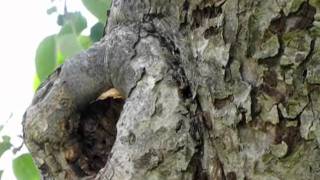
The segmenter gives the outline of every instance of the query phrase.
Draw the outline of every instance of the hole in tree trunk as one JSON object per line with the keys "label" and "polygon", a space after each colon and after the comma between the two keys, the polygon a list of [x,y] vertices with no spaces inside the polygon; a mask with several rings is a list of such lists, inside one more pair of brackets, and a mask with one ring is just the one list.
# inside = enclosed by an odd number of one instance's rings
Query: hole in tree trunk
{"label": "hole in tree trunk", "polygon": [[[100,96],[97,100],[87,105],[80,113],[80,119],[78,123],[77,128],[73,129],[73,136],[76,142],[71,146],[73,148],[66,148],[69,150],[65,154],[66,159],[69,164],[72,168],[77,177],[91,176],[95,176],[105,165],[107,161],[115,140],[117,132],[116,125],[123,107],[125,100],[119,96],[110,95],[102,97],[103,94],[110,94],[108,90]],[[116,89],[112,89],[113,92]]]}

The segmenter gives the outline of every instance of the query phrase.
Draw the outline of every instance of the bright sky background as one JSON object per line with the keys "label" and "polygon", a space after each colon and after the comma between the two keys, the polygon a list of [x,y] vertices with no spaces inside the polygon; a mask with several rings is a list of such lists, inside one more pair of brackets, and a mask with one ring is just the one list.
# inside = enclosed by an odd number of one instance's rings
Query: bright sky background
{"label": "bright sky background", "polygon": [[[35,73],[35,65],[34,60],[36,49],[41,40],[47,36],[59,32],[59,27],[56,23],[57,12],[48,16],[46,10],[54,5],[58,5],[58,10],[63,10],[64,0],[55,0],[53,5],[50,0],[7,0],[5,1],[0,1],[0,53],[1,62],[0,65],[0,126],[2,123],[5,127],[0,133],[0,137],[3,135],[8,135],[12,138],[12,142],[16,148],[21,144],[22,140],[17,136],[22,134],[22,128],[21,124],[23,113],[31,102],[33,95],[33,80]],[[4,169],[3,180],[14,180],[15,178],[13,174],[11,162],[13,158],[22,153],[27,151],[25,147],[23,150],[14,156],[11,151],[7,151],[0,159],[0,170]],[[68,11],[79,11],[87,18],[88,24],[88,28],[97,22],[96,18],[89,13],[83,6],[80,0],[67,0]],[[88,34],[89,30],[87,27],[84,34]]]}

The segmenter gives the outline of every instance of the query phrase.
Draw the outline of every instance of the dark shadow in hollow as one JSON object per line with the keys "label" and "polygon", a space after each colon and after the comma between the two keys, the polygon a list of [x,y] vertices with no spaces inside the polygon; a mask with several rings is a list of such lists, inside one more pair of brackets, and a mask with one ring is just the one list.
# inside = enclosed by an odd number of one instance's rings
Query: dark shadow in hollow
{"label": "dark shadow in hollow", "polygon": [[68,162],[71,166],[74,172],[80,177],[96,175],[106,164],[117,134],[116,124],[120,116],[125,100],[120,98],[115,98],[110,97],[103,100],[98,100],[89,104],[89,105],[80,112],[80,120],[77,129],[74,131],[76,135],[76,142],[78,150],[74,151],[78,153],[77,157],[70,160]]}

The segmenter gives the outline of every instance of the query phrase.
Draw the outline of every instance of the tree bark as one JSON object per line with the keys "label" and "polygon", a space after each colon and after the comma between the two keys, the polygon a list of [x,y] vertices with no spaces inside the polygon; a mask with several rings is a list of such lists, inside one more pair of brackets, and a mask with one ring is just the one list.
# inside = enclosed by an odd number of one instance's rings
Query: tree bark
{"label": "tree bark", "polygon": [[[206,180],[267,179],[318,179],[320,175],[320,85],[319,3],[315,0],[178,0],[113,0],[112,6],[105,37],[91,48],[69,60],[56,71],[38,90],[31,105],[26,112],[23,123],[25,142],[33,156],[45,179],[202,179]],[[115,87],[122,95],[122,99],[98,98],[103,92]]]}

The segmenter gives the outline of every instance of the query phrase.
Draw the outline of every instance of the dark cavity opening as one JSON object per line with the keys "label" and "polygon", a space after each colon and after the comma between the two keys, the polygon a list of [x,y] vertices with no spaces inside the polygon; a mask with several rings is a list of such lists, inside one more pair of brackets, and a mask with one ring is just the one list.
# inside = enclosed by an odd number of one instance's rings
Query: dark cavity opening
{"label": "dark cavity opening", "polygon": [[115,141],[117,132],[116,125],[121,113],[125,101],[123,98],[115,97],[108,97],[105,99],[100,99],[95,101],[91,103],[85,108],[80,112],[80,119],[76,129],[74,129],[74,134],[72,139],[75,139],[76,142],[73,143],[72,151],[70,153],[66,153],[66,159],[69,164],[72,168],[75,173],[80,177],[91,176],[95,176],[105,165],[107,163],[108,157]]}

